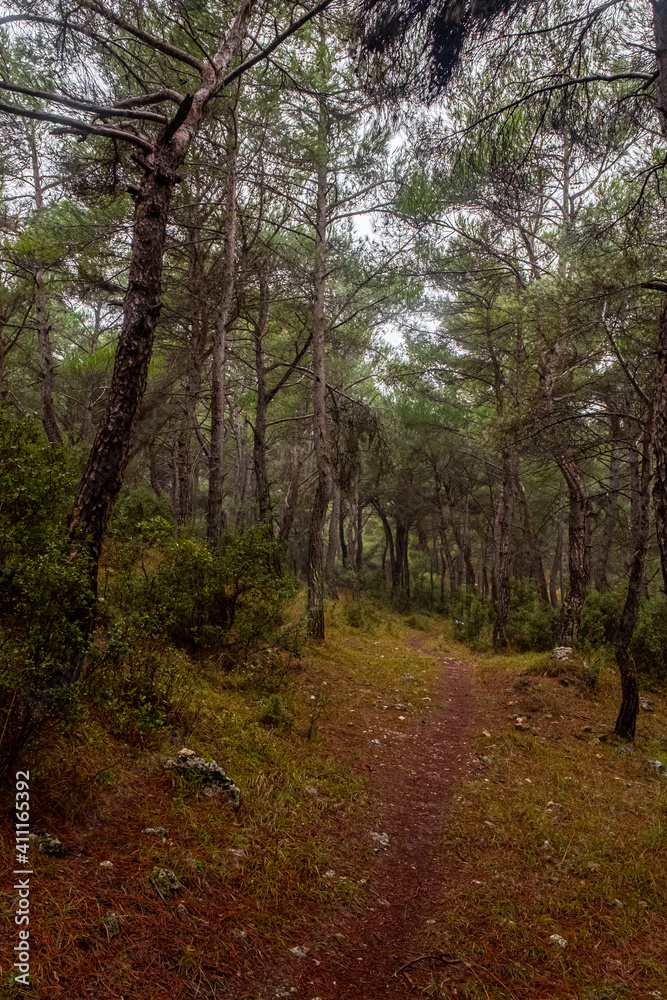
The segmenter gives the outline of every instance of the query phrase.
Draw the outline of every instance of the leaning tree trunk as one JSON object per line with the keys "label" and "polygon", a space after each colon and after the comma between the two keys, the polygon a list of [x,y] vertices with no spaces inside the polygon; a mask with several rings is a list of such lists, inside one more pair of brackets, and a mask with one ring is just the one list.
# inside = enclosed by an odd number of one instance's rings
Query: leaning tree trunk
{"label": "leaning tree trunk", "polygon": [[649,413],[641,440],[641,462],[640,485],[636,508],[636,517],[632,526],[633,554],[630,568],[628,592],[620,624],[614,639],[616,655],[621,678],[622,702],[615,728],[616,734],[626,739],[634,739],[639,708],[639,697],[637,669],[630,647],[639,612],[650,533],[650,501],[652,433],[653,414]]}
{"label": "leaning tree trunk", "polygon": [[[179,170],[220,88],[225,71],[245,34],[255,0],[240,0],[236,16],[212,61],[203,65],[199,87],[192,96],[187,96],[153,148],[145,151],[143,177],[136,197],[132,246],[127,289],[123,305],[123,325],[117,348],[106,413],[99,427],[78,490],[69,522],[69,528],[73,555],[83,551],[88,556],[92,593],[97,591],[97,573],[103,536],[129,460],[131,433],[144,395],[156,326],[161,308],[161,283],[168,214]],[[58,684],[69,684],[78,678],[83,664],[83,654],[79,654],[59,680]],[[94,607],[82,610],[79,623],[85,636],[90,637],[94,621]]]}
{"label": "leaning tree trunk", "polygon": [[315,239],[315,263],[313,289],[312,358],[313,382],[313,423],[314,445],[318,475],[318,483],[311,515],[308,550],[308,595],[307,606],[310,635],[316,639],[324,640],[324,558],[323,533],[333,481],[333,472],[327,438],[326,415],[325,330],[326,250],[328,217],[327,196],[328,179],[327,164],[327,123],[324,105],[321,101],[318,135],[320,156],[317,179]]}

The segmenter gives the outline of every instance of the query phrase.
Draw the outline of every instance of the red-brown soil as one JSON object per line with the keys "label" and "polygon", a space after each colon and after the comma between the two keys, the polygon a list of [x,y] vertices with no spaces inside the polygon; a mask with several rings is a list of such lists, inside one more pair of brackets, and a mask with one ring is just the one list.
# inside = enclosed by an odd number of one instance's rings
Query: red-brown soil
{"label": "red-brown soil", "polygon": [[[379,849],[376,859],[366,873],[370,890],[362,908],[339,917],[304,944],[310,949],[305,959],[297,959],[266,982],[259,995],[267,998],[294,996],[296,1000],[373,1000],[414,996],[409,979],[413,972],[410,961],[421,956],[415,948],[420,931],[438,906],[446,880],[456,877],[457,861],[442,850],[440,834],[453,806],[455,792],[473,764],[468,740],[477,713],[468,665],[444,655],[438,704],[428,715],[417,713],[408,718],[399,732],[388,728],[381,753],[383,768],[375,758],[376,745],[369,743],[368,756],[359,760],[358,767],[373,771],[370,792],[374,807],[372,824],[358,830],[359,838],[370,838],[370,830],[389,835],[389,847]],[[245,987],[228,995],[240,998],[258,995]],[[418,638],[410,644],[419,648]]]}

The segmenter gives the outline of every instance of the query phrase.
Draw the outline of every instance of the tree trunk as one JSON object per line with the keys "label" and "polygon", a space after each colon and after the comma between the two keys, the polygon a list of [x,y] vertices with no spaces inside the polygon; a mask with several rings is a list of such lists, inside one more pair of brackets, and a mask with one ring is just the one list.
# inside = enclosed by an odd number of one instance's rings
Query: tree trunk
{"label": "tree trunk", "polygon": [[634,739],[639,708],[639,697],[637,669],[630,647],[639,612],[650,533],[650,501],[652,433],[653,414],[649,413],[641,440],[641,462],[640,487],[635,516],[632,525],[633,554],[630,568],[628,592],[620,624],[614,639],[621,680],[622,702],[615,728],[616,735],[628,739]]}
{"label": "tree trunk", "polygon": [[511,541],[516,472],[513,457],[505,451],[502,457],[502,481],[494,518],[494,565],[495,587],[495,617],[493,631],[493,645],[496,650],[505,648],[509,645],[506,632],[510,608]]}
{"label": "tree trunk", "polygon": [[34,296],[35,306],[35,323],[37,331],[40,356],[40,369],[39,373],[42,421],[47,438],[52,445],[57,446],[62,444],[62,438],[55,412],[53,400],[55,385],[55,370],[50,333],[51,329],[43,284],[44,278],[44,272],[41,267],[37,267],[34,274],[35,290]]}
{"label": "tree trunk", "polygon": [[256,412],[253,428],[253,457],[257,499],[260,521],[268,521],[271,517],[272,512],[266,453],[266,438],[268,402],[266,384],[266,373],[263,347],[269,320],[269,292],[265,273],[261,271],[260,276],[260,299],[258,320],[254,325],[255,370],[257,391]]}
{"label": "tree trunk", "polygon": [[288,541],[295,519],[299,496],[299,484],[302,462],[299,457],[298,449],[295,444],[292,449],[292,460],[289,483],[284,512],[278,533],[278,538],[280,542],[285,543]]}
{"label": "tree trunk", "polygon": [[530,555],[533,575],[537,584],[541,608],[548,608],[550,599],[542,557],[537,539],[532,524],[525,489],[522,483],[517,478],[518,493],[522,507],[523,534],[527,549]]}
{"label": "tree trunk", "polygon": [[131,432],[144,394],[155,332],[161,305],[161,282],[168,213],[179,170],[217,92],[216,87],[246,31],[254,0],[240,0],[236,16],[213,62],[203,67],[200,85],[193,96],[185,98],[172,122],[165,129],[153,150],[144,155],[144,172],[135,204],[133,235],[128,284],[123,306],[123,325],[117,349],[106,412],[98,430],[78,491],[70,519],[70,533],[75,550],[85,546],[90,556],[92,578],[95,583],[103,535],[128,462]]}
{"label": "tree trunk", "polygon": [[581,616],[586,596],[590,567],[590,551],[588,541],[588,526],[586,506],[586,485],[584,477],[568,449],[563,448],[558,450],[556,459],[567,484],[569,494],[568,557],[569,578],[567,595],[563,599],[561,611],[556,626],[556,634],[560,645],[574,647],[577,640]]}
{"label": "tree trunk", "polygon": [[333,600],[338,600],[336,572],[336,557],[339,545],[338,541],[341,500],[340,488],[337,483],[333,485],[333,498],[330,515],[325,573],[328,594]]}
{"label": "tree trunk", "polygon": [[593,562],[593,579],[595,587],[601,594],[611,589],[607,577],[607,566],[612,546],[618,503],[619,478],[621,463],[621,457],[617,439],[619,427],[618,417],[613,417],[613,435],[609,481],[607,494],[605,499],[604,510],[605,515]]}
{"label": "tree trunk", "polygon": [[207,522],[207,543],[210,549],[218,550],[225,525],[225,515],[223,506],[224,484],[223,464],[225,436],[224,415],[228,330],[234,297],[237,218],[237,177],[238,155],[237,115],[235,105],[231,115],[231,122],[226,159],[225,202],[225,223],[224,228],[221,283],[222,289],[214,332],[211,362],[211,425]]}
{"label": "tree trunk", "polygon": [[184,388],[183,413],[178,441],[179,495],[178,519],[181,524],[187,524],[193,519],[195,508],[195,496],[198,479],[197,463],[193,451],[193,440],[198,429],[197,410],[200,396],[205,347],[208,334],[205,310],[202,304],[204,300],[204,291],[202,287],[201,263],[198,250],[199,230],[195,229],[193,236],[191,271],[191,293],[190,302],[192,321],[188,349],[188,370]]}
{"label": "tree trunk", "polygon": [[557,534],[553,560],[549,580],[549,595],[551,606],[555,610],[558,605],[558,593],[557,580],[562,564],[562,556],[563,534],[562,522],[559,520],[557,526]]}
{"label": "tree trunk", "polygon": [[667,295],[663,299],[659,322],[659,334],[654,383],[654,427],[655,477],[653,488],[653,502],[660,555],[664,590],[667,594]]}
{"label": "tree trunk", "polygon": [[324,100],[321,98],[318,133],[319,157],[317,180],[315,237],[315,264],[313,280],[312,364],[313,378],[313,423],[314,445],[318,475],[318,484],[311,516],[308,552],[308,597],[307,606],[310,634],[314,639],[324,640],[324,589],[323,532],[333,480],[333,473],[327,438],[326,413],[325,330],[326,255],[328,217],[327,194],[328,185],[327,154],[328,126]]}

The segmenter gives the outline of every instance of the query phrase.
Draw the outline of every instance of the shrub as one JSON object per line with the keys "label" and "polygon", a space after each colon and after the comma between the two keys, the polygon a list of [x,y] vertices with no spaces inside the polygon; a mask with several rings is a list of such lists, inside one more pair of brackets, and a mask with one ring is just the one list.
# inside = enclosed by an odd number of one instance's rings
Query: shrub
{"label": "shrub", "polygon": [[484,646],[486,646],[486,638],[491,620],[491,605],[488,599],[484,597],[473,587],[464,587],[452,607],[453,633],[457,640],[473,645],[484,637]]}
{"label": "shrub", "polygon": [[147,525],[158,517],[164,525],[173,529],[175,523],[169,498],[159,495],[151,488],[144,484],[134,488],[124,487],[121,491],[114,507],[108,530],[110,537],[124,541],[134,539],[145,538]]}
{"label": "shrub", "polygon": [[554,610],[540,606],[537,588],[533,581],[522,579],[512,579],[511,584],[510,612],[507,625],[507,635],[510,645],[519,652],[535,651],[542,652],[552,649],[554,641],[553,632]]}
{"label": "shrub", "polygon": [[76,483],[76,471],[69,465],[64,452],[47,444],[39,428],[29,420],[15,421],[0,413],[0,647],[3,651],[0,669],[0,732],[3,738],[2,757],[12,759],[35,731],[72,714],[77,709],[78,687],[58,685],[59,679],[86,645],[85,624],[93,600],[86,559],[71,560],[65,521]]}
{"label": "shrub", "polygon": [[373,601],[367,598],[362,597],[351,602],[344,607],[342,614],[343,619],[349,626],[366,631],[372,631],[373,627],[381,620]]}
{"label": "shrub", "polygon": [[627,588],[620,584],[604,594],[595,590],[588,592],[582,615],[578,639],[578,646],[585,651],[597,649],[606,644],[612,644],[619,625],[626,597]]}
{"label": "shrub", "polygon": [[650,679],[663,683],[667,680],[667,599],[663,593],[658,593],[642,602],[631,646],[632,652],[639,671]]}
{"label": "shrub", "polygon": [[263,650],[278,649],[298,655],[303,641],[301,625],[290,625],[286,612],[287,606],[297,593],[297,583],[282,566],[280,548],[265,526],[258,525],[240,534],[227,533],[220,554],[211,553],[204,545],[188,539],[166,538],[159,545],[159,559],[152,574],[145,569],[140,576],[132,566],[114,583],[114,596],[117,601],[143,611],[147,617],[147,627],[156,634],[162,634],[172,646],[194,652],[216,652],[220,663],[228,665],[246,661]]}
{"label": "shrub", "polygon": [[273,694],[261,703],[261,709],[258,720],[264,726],[280,731],[285,731],[291,728],[293,721],[293,716],[281,697],[277,694]]}

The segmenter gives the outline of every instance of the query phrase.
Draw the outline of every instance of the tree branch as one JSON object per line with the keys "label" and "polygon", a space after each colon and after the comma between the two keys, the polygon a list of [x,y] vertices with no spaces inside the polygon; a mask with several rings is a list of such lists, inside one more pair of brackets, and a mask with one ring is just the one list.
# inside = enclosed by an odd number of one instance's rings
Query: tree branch
{"label": "tree branch", "polygon": [[0,102],[0,112],[34,120],[47,122],[88,134],[94,134],[122,140],[137,146],[145,152],[153,152],[154,147],[148,140],[127,131],[107,126],[100,126],[92,125],[73,119],[44,112],[39,112]]}
{"label": "tree branch", "polygon": [[30,96],[67,107],[88,112],[102,117],[107,116],[129,117],[144,120],[154,121],[163,124],[168,120],[167,116],[155,112],[145,111],[136,111],[98,105],[86,100],[81,100],[10,83],[4,79],[0,79],[0,89]]}

